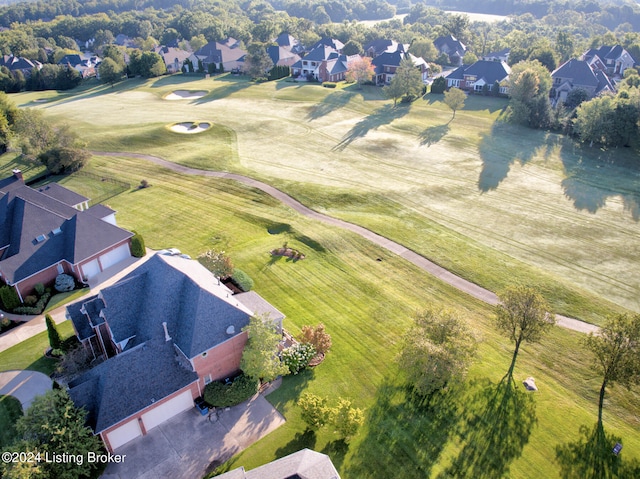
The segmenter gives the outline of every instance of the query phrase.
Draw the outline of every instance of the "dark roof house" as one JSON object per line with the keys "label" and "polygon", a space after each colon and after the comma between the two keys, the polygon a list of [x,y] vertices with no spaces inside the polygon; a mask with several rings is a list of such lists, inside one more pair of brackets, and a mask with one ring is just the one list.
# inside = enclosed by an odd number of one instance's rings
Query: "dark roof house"
{"label": "dark roof house", "polygon": [[216,42],[210,42],[202,47],[192,54],[189,58],[196,68],[200,61],[207,71],[209,64],[214,64],[219,68],[221,64],[225,71],[242,70],[246,53],[240,46],[238,41],[230,37],[222,41]]}
{"label": "dark roof house", "polygon": [[185,60],[189,58],[192,53],[175,47],[165,46],[159,46],[154,49],[154,52],[160,55],[163,59],[168,73],[175,73],[181,70]]}
{"label": "dark roof house", "polygon": [[35,189],[25,185],[20,170],[15,170],[13,176],[0,181],[0,279],[16,289],[21,299],[32,291],[36,283],[51,283],[59,273],[74,275],[77,281],[86,281],[106,269],[130,257],[130,240],[132,233],[116,226],[113,211],[87,209],[88,199],[54,183]]}
{"label": "dark roof house", "polygon": [[324,44],[319,44],[304,57],[291,65],[292,76],[302,76],[323,82],[327,81],[334,82],[341,81],[345,79],[349,63],[360,57],[357,55],[350,56],[344,55],[332,47]]}
{"label": "dark roof house", "polygon": [[[481,92],[486,85],[491,89],[496,82],[502,84],[508,77],[511,71],[509,66],[505,62],[500,62],[484,60],[480,60],[470,65],[463,65],[458,68],[446,76],[448,88],[455,87],[468,91]],[[500,93],[506,94],[507,90],[505,85],[500,85]]]}
{"label": "dark roof house", "polygon": [[278,46],[286,49],[295,54],[300,54],[304,51],[304,47],[300,44],[298,40],[289,34],[285,32],[282,33],[276,38],[272,41]]}
{"label": "dark roof house", "polygon": [[299,55],[284,47],[278,46],[272,45],[274,46],[269,46],[266,50],[274,65],[281,66],[291,66],[300,60],[301,58]]}
{"label": "dark roof house", "polygon": [[467,49],[466,46],[452,35],[438,37],[434,42],[434,45],[440,54],[446,54],[449,58],[449,63],[453,65],[460,65]]}
{"label": "dark roof house", "polygon": [[429,68],[427,63],[423,58],[415,56],[409,53],[405,53],[403,48],[399,48],[395,51],[391,52],[384,52],[374,58],[371,62],[375,69],[374,77],[376,84],[381,85],[389,84],[394,76],[396,71],[403,59],[407,58],[411,59],[416,68],[420,70],[422,81],[426,82],[428,76]]}
{"label": "dark roof house", "polygon": [[372,58],[374,58],[384,53],[393,53],[399,51],[403,52],[407,50],[406,45],[400,44],[393,40],[385,39],[376,39],[364,45],[363,49],[366,55]]}
{"label": "dark roof house", "polygon": [[198,262],[180,257],[156,254],[112,286],[102,289],[99,294],[67,307],[67,316],[72,322],[78,338],[90,354],[105,361],[70,383],[70,394],[75,403],[89,410],[89,424],[111,451],[190,407],[208,382],[229,376],[238,370],[247,333],[242,331],[252,315],[266,315],[281,329],[284,315],[254,292],[234,295]]}
{"label": "dark roof house", "polygon": [[11,71],[11,72],[20,71],[26,76],[30,75],[34,67],[38,69],[42,68],[42,64],[37,61],[32,61],[26,58],[21,57],[17,57],[13,55],[4,55],[0,57],[0,67],[5,67]]}
{"label": "dark roof house", "polygon": [[631,68],[636,65],[636,61],[630,53],[620,45],[616,45],[612,46],[602,46],[596,49],[591,49],[584,53],[581,59],[590,62],[596,58],[600,60],[604,66],[604,71],[609,75],[618,76],[622,76],[627,68]]}
{"label": "dark roof house", "polygon": [[553,71],[551,75],[553,80],[552,95],[555,100],[564,101],[570,91],[579,88],[585,90],[591,98],[605,91],[614,92],[615,88],[605,73],[600,70],[593,68],[588,61],[575,59],[569,60]]}

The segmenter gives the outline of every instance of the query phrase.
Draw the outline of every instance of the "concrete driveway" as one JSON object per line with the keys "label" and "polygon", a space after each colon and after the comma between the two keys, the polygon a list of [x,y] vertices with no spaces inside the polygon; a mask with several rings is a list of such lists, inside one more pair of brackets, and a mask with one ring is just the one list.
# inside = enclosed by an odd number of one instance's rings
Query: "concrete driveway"
{"label": "concrete driveway", "polygon": [[285,420],[269,402],[260,394],[249,401],[222,412],[219,420],[211,421],[193,408],[182,413],[148,432],[146,436],[140,437],[115,450],[115,454],[126,455],[123,462],[109,464],[101,479],[144,479],[183,478],[188,479],[201,478],[216,467],[283,424]]}
{"label": "concrete driveway", "polygon": [[26,411],[33,401],[36,396],[44,394],[52,388],[52,380],[46,375],[40,372],[24,370],[14,370],[8,371],[0,372],[0,395],[10,395],[16,398],[21,402],[23,411]]}

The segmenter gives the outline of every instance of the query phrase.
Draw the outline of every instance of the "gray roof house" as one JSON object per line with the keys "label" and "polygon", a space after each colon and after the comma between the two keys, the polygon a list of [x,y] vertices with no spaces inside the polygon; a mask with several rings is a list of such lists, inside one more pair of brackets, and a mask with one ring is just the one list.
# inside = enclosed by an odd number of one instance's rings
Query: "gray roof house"
{"label": "gray roof house", "polygon": [[509,66],[503,62],[480,60],[470,65],[463,65],[458,68],[446,76],[447,84],[448,88],[455,87],[468,91],[481,92],[486,84],[491,89],[496,82],[501,83],[500,89],[500,93],[504,94],[508,93],[506,85],[501,85],[508,77],[511,71]]}
{"label": "gray roof house", "polygon": [[32,292],[35,285],[39,283],[47,284],[53,282],[59,273],[71,274],[81,283],[131,256],[129,243],[133,234],[115,225],[115,212],[105,207],[96,206],[88,208],[88,199],[54,183],[35,189],[25,185],[20,170],[14,170],[14,176],[0,180],[0,280],[15,288],[21,299]]}
{"label": "gray roof house", "polygon": [[509,48],[505,48],[498,51],[492,52],[485,54],[482,58],[483,60],[492,61],[503,62],[507,63],[508,59],[511,49]]}
{"label": "gray roof house", "polygon": [[241,467],[222,474],[216,477],[219,479],[341,479],[329,456],[306,448],[248,471]]}
{"label": "gray roof house", "polygon": [[449,58],[449,63],[453,65],[461,65],[465,52],[466,54],[467,47],[452,35],[438,37],[434,42],[434,45],[440,54],[446,54]]}
{"label": "gray roof house", "polygon": [[21,57],[17,57],[13,55],[4,55],[0,57],[0,68],[5,67],[11,71],[11,72],[20,71],[26,76],[29,76],[34,68],[41,69],[43,65],[37,61],[33,61],[26,58]]}
{"label": "gray roof house", "polygon": [[153,51],[161,56],[165,64],[168,74],[179,72],[183,65],[185,60],[191,56],[191,52],[179,48],[167,46],[157,46]]}
{"label": "gray roof house", "polygon": [[427,81],[429,70],[427,62],[422,57],[416,57],[410,53],[405,53],[403,46],[397,43],[398,49],[393,52],[384,52],[374,58],[371,62],[375,69],[375,83],[378,85],[385,85],[389,84],[394,76],[396,71],[403,59],[407,58],[411,59],[413,63],[420,72],[423,83]]}
{"label": "gray roof house", "polygon": [[60,65],[64,65],[77,71],[82,75],[82,78],[86,78],[96,76],[97,72],[97,66],[101,63],[101,59],[95,55],[85,54],[69,54],[62,57],[58,63]]}
{"label": "gray roof house", "polygon": [[591,98],[605,91],[615,92],[615,88],[605,73],[601,70],[592,68],[589,62],[584,60],[579,60],[574,58],[569,60],[553,71],[551,75],[553,82],[551,96],[558,101],[564,101],[570,91],[579,88],[585,90]]}
{"label": "gray roof house", "polygon": [[304,57],[291,65],[292,77],[300,76],[313,77],[315,80],[323,82],[328,81],[335,82],[344,80],[347,72],[349,63],[361,57],[358,55],[347,56],[342,54],[334,48],[330,46],[322,44],[318,44],[318,46],[312,50]]}
{"label": "gray roof house", "polygon": [[363,49],[366,55],[372,58],[374,58],[384,53],[393,53],[399,51],[403,51],[403,52],[408,50],[407,46],[399,43],[393,40],[387,39],[376,39],[364,45]]}
{"label": "gray roof house", "polygon": [[213,64],[218,68],[222,65],[225,71],[241,71],[244,66],[244,58],[247,52],[240,48],[240,44],[238,40],[230,37],[222,41],[208,43],[189,56],[189,60],[191,61],[195,68],[197,68],[198,62],[202,62],[204,69],[208,70],[208,65]]}
{"label": "gray roof house", "polygon": [[300,60],[302,60],[300,56],[285,47],[278,46],[276,45],[268,46],[266,50],[274,65],[281,66],[291,66]]}
{"label": "gray roof house", "polygon": [[603,69],[608,75],[617,76],[622,76],[627,68],[631,68],[636,65],[636,61],[629,52],[620,45],[615,45],[613,46],[602,46],[596,49],[591,49],[587,51],[582,55],[581,59],[590,62],[597,57],[601,61],[604,68]]}
{"label": "gray roof house", "polygon": [[109,450],[115,449],[192,406],[194,398],[201,396],[205,385],[213,380],[228,377],[238,371],[242,353],[247,337],[243,330],[252,315],[266,315],[281,329],[284,315],[253,291],[234,295],[198,262],[180,257],[156,254],[112,286],[102,289],[100,293],[67,307],[67,316],[72,322],[78,338],[90,354],[103,361],[69,384],[69,393],[75,404],[88,410],[88,424],[101,436]]}
{"label": "gray roof house", "polygon": [[304,50],[304,48],[296,38],[295,38],[286,32],[282,33],[276,38],[272,41],[278,46],[284,48],[295,54],[301,54]]}

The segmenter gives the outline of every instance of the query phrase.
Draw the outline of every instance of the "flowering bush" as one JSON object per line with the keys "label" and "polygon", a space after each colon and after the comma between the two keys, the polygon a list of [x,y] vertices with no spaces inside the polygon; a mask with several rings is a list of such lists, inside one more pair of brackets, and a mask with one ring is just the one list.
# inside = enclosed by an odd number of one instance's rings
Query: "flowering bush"
{"label": "flowering bush", "polygon": [[311,359],[317,354],[314,346],[310,344],[297,344],[281,352],[282,361],[289,369],[292,374],[296,374],[307,367]]}

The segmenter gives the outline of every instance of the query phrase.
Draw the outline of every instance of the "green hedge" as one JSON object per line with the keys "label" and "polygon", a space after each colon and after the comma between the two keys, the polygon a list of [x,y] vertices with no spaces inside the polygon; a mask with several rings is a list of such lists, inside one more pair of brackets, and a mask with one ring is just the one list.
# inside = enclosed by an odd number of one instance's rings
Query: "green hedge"
{"label": "green hedge", "polygon": [[19,306],[21,303],[18,295],[14,288],[6,285],[1,287],[0,288],[0,301],[4,310],[6,311],[10,311]]}
{"label": "green hedge", "polygon": [[330,88],[332,89],[336,88],[337,84],[333,82],[324,82],[323,81],[322,86],[326,88]]}
{"label": "green hedge", "polygon": [[204,395],[204,400],[210,405],[214,407],[227,407],[237,405],[251,397],[258,391],[259,381],[243,374],[235,378],[234,381],[228,384],[219,381],[211,382],[205,386]]}
{"label": "green hedge", "polygon": [[142,236],[134,231],[134,235],[131,239],[131,252],[134,257],[139,258],[145,256],[146,250],[144,240]]}
{"label": "green hedge", "polygon": [[234,282],[245,292],[250,291],[253,287],[254,284],[252,279],[243,271],[235,267],[233,273],[231,277]]}

